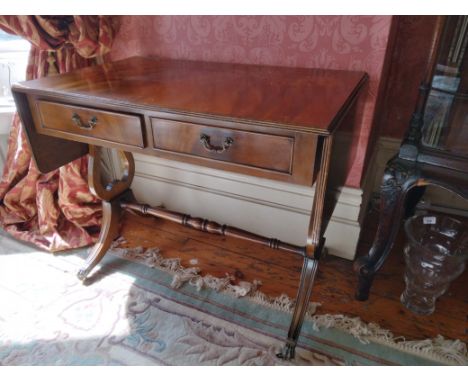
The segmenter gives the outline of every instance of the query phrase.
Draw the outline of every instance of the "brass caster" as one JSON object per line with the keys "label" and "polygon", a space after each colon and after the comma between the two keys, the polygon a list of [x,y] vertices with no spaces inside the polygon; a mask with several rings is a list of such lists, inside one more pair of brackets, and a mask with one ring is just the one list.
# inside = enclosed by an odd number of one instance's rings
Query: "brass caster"
{"label": "brass caster", "polygon": [[277,358],[284,360],[290,360],[294,358],[295,356],[295,345],[291,344],[285,344],[281,351],[281,352],[276,354]]}
{"label": "brass caster", "polygon": [[84,269],[80,269],[77,274],[77,277],[79,280],[84,282],[86,279],[89,272],[87,269],[83,268]]}

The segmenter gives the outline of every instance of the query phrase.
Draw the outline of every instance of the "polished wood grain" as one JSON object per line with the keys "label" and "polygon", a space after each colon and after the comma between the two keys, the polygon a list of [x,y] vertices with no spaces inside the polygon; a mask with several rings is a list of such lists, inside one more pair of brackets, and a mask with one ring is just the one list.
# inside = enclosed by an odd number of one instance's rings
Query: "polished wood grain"
{"label": "polished wood grain", "polygon": [[130,189],[131,184],[135,173],[135,166],[132,154],[127,152],[122,153],[125,163],[124,177],[110,184],[104,184],[102,180],[101,171],[101,148],[96,146],[89,146],[88,169],[88,182],[91,193],[102,200],[102,216],[100,233],[97,241],[89,253],[84,265],[79,270],[77,276],[81,281],[86,282],[88,276],[105,255],[109,249],[114,239],[119,235],[122,211],[121,203],[126,202],[134,202],[134,196]]}
{"label": "polished wood grain", "polygon": [[132,153],[128,152],[120,152],[120,157],[123,162],[123,173],[121,179],[114,179],[110,182],[106,184],[103,180],[102,171],[102,165],[101,160],[102,156],[101,147],[91,145],[89,146],[88,169],[88,184],[91,192],[103,201],[111,201],[129,189],[133,180],[135,173],[135,163]]}
{"label": "polished wood grain", "polygon": [[[408,340],[419,340],[435,337],[440,334],[447,338],[456,339],[468,342],[468,296],[465,291],[468,280],[468,270],[452,283],[447,293],[437,301],[436,310],[431,316],[419,316],[404,308],[399,299],[404,289],[404,261],[402,256],[405,237],[403,230],[399,231],[392,254],[377,275],[368,301],[362,302],[354,300],[355,278],[351,261],[332,256],[325,256],[320,262],[320,268],[315,281],[311,301],[322,303],[317,312],[321,314],[343,314],[353,317],[361,317],[362,321],[375,323]],[[212,235],[162,219],[138,216],[127,212],[124,216],[121,233],[127,241],[122,247],[133,248],[139,246],[146,248],[158,247],[163,258],[179,258],[183,267],[198,267],[202,275],[211,275],[222,278],[229,274],[234,276],[233,284],[243,281],[252,282],[257,279],[262,283],[259,290],[274,298],[284,293],[291,298],[295,298],[302,262],[300,257],[290,256],[261,245],[234,238]],[[357,250],[359,254],[367,253],[372,243],[378,221],[378,213],[372,210],[365,217],[363,228]]]}
{"label": "polished wood grain", "polygon": [[73,105],[69,105],[39,100],[37,102],[37,108],[40,118],[40,125],[36,128],[45,130],[49,129],[63,132],[62,137],[77,141],[83,141],[87,143],[100,143],[104,140],[142,148],[144,147],[144,143],[142,127],[142,116],[129,115],[101,110],[93,108],[86,108]]}
{"label": "polished wood grain", "polygon": [[327,216],[324,220],[324,210],[328,185],[329,169],[331,158],[333,139],[332,135],[323,139],[323,146],[320,151],[321,155],[319,171],[317,179],[311,215],[308,229],[308,233],[304,250],[305,255],[303,261],[302,270],[296,297],[296,304],[294,309],[286,343],[278,357],[285,359],[290,359],[295,357],[295,349],[311,296],[314,283],[318,268],[318,262],[322,255],[325,239],[323,236],[326,226],[323,222],[331,217]]}
{"label": "polished wood grain", "polygon": [[81,143],[63,139],[42,135],[37,132],[35,127],[40,125],[37,113],[34,113],[34,105],[32,105],[29,98],[26,94],[12,92],[14,97],[17,110],[23,124],[32,154],[32,157],[38,169],[43,173],[47,173],[60,167],[68,163],[73,160],[88,154],[88,145]]}
{"label": "polished wood grain", "polygon": [[100,235],[96,244],[91,249],[85,262],[78,272],[77,276],[80,281],[85,281],[89,274],[105,255],[109,249],[113,241],[119,234],[119,230],[121,209],[119,200],[115,199],[111,201],[102,201],[102,218]]}
{"label": "polished wood grain", "polygon": [[[59,158],[76,159],[86,151],[85,143],[131,151],[228,171],[309,186],[315,182],[316,145],[318,137],[328,135],[335,130],[354,102],[367,77],[366,73],[356,72],[213,63],[135,57],[122,61],[83,69],[58,76],[29,81],[14,85],[12,91],[19,98],[27,94],[29,110],[20,113],[21,119],[24,115],[27,134],[36,138],[36,130],[50,137],[72,139],[51,157],[35,157],[38,166],[49,171],[65,163]],[[223,145],[216,140],[236,135],[238,141],[223,153],[204,152],[195,132],[197,125],[201,133],[215,134],[212,145]],[[99,112],[99,121],[92,130],[81,129],[72,122],[75,111],[85,125]],[[56,107],[46,113],[55,128],[44,128],[38,104]],[[177,143],[164,141],[169,136],[163,132],[169,133]],[[172,134],[175,127],[179,128],[180,134]],[[41,140],[47,143],[49,138],[42,136]],[[184,143],[189,137],[191,145]],[[266,147],[271,150],[268,158]],[[107,128],[112,125],[112,134]]]}
{"label": "polished wood grain", "polygon": [[328,134],[336,128],[335,119],[340,115],[344,105],[353,97],[367,76],[364,72],[280,67],[149,58],[133,57],[128,59],[82,69],[64,74],[21,83],[15,86],[13,90],[43,95],[58,94],[70,99],[92,101],[97,104],[130,105],[138,109],[162,111],[170,111],[174,113],[214,116],[238,120],[262,121],[283,128],[287,126],[304,131]]}
{"label": "polished wood grain", "polygon": [[234,227],[217,223],[209,220],[195,217],[185,214],[159,207],[151,207],[147,205],[127,202],[123,202],[120,204],[123,209],[138,212],[144,215],[149,215],[167,220],[201,231],[228,237],[232,237],[249,241],[255,243],[264,245],[270,248],[277,249],[303,256],[305,255],[305,247],[298,246],[286,243],[274,238],[269,238]]}
{"label": "polished wood grain", "polygon": [[[323,233],[333,210],[333,203],[328,204],[330,189],[328,180],[334,132],[355,103],[359,91],[367,78],[366,73],[358,72],[274,67],[141,58],[137,57],[121,61],[83,69],[65,74],[21,83],[13,88],[14,94],[27,94],[29,110],[19,111],[24,123],[30,124],[25,131],[33,137],[36,133],[74,141],[76,151],[84,143],[90,144],[90,187],[103,201],[104,216],[101,237],[78,276],[83,280],[98,263],[118,232],[117,223],[122,206],[174,220],[194,228],[244,239],[301,254],[303,259],[295,306],[285,346],[278,357],[292,359],[310,297],[324,242]],[[133,175],[133,167],[122,182],[110,186],[101,184],[99,161],[100,146],[124,149],[129,163],[133,164],[132,151],[261,177],[316,187],[306,245],[302,248],[201,219],[156,208],[142,207],[134,203],[121,203]],[[338,181],[333,186],[343,186]],[[47,160],[48,167],[54,161]]]}
{"label": "polished wood grain", "polygon": [[[292,169],[294,149],[294,136],[284,136],[264,134],[232,129],[226,129],[210,126],[186,123],[156,118],[151,118],[151,123],[155,149],[169,151],[202,157],[210,158],[215,160],[251,166],[289,174],[292,173]],[[314,144],[309,144],[308,149],[313,152],[315,151]],[[206,137],[204,142],[201,137]],[[229,145],[224,144],[229,141]]]}
{"label": "polished wood grain", "polygon": [[[144,154],[152,155],[183,162],[270,179],[310,186],[315,182],[317,153],[321,137],[317,134],[294,131],[286,128],[280,129],[263,124],[259,121],[246,123],[237,121],[225,120],[202,117],[185,116],[163,112],[152,112],[148,123],[149,127],[155,121],[166,121],[173,127],[185,126],[186,134],[178,135],[181,142],[174,142],[175,138],[171,138],[171,146],[180,145],[185,152],[168,151],[158,148],[158,137],[155,125],[148,132],[148,141],[153,142],[152,148],[143,149]],[[224,140],[234,135],[241,136],[243,141],[248,137],[254,137],[256,142],[260,144],[254,149],[250,142],[247,147],[238,148],[239,142],[232,144],[229,149],[221,153],[205,151],[204,145],[191,131],[191,127],[208,136],[215,134],[219,139],[214,138],[209,142],[213,146],[222,146]],[[285,162],[287,157],[289,161],[289,171],[280,171],[253,166],[259,164],[265,166],[278,168],[277,161]],[[193,144],[189,147],[185,140],[191,137]],[[233,155],[234,150],[241,150],[244,156],[237,154]],[[208,153],[204,156],[192,155],[197,153]],[[166,133],[171,133],[173,130],[167,128]],[[279,149],[287,149],[286,153]],[[282,163],[283,169],[287,166]],[[233,161],[227,161],[229,157]],[[225,133],[216,133],[218,131]]]}

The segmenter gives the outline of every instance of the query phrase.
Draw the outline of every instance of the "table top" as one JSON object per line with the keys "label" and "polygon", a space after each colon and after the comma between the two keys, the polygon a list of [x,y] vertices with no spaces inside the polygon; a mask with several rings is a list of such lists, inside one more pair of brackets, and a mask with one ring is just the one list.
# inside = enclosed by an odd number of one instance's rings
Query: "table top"
{"label": "table top", "polygon": [[16,91],[90,100],[100,104],[122,105],[151,110],[177,112],[212,117],[226,117],[233,120],[252,121],[260,121],[274,125],[291,126],[299,129],[327,134],[332,132],[340,118],[355,97],[367,78],[366,73],[353,71],[295,68],[180,60],[140,57],[132,57],[127,59],[86,68],[63,74],[19,83],[13,86]]}

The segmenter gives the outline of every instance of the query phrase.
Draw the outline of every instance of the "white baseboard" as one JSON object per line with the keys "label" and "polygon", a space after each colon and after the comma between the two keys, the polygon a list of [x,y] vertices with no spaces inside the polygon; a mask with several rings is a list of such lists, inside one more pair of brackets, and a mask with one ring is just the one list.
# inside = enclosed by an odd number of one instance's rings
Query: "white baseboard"
{"label": "white baseboard", "polygon": [[[163,204],[168,208],[239,227],[263,235],[299,245],[305,244],[314,191],[310,188],[190,165],[147,156],[135,155],[136,165],[136,174],[132,189],[140,201],[150,204]],[[350,260],[354,259],[367,202],[373,193],[378,193],[385,165],[390,158],[397,153],[401,143],[400,139],[381,137],[378,141],[361,189],[346,187],[336,190],[338,194],[338,203],[325,234],[327,248],[330,254]],[[430,186],[425,195],[426,200],[441,205],[467,209],[468,203],[449,192]],[[349,139],[345,136],[340,138],[345,145]]]}
{"label": "white baseboard", "polygon": [[[305,245],[314,190],[310,188],[237,174],[141,155],[135,155],[136,173],[132,188],[138,200],[153,205],[162,204],[170,209],[214,220],[221,223],[236,226],[263,235],[299,245]],[[353,260],[360,231],[358,220],[362,196],[362,190],[345,187],[339,190],[338,204],[326,232],[326,246],[330,254]]]}

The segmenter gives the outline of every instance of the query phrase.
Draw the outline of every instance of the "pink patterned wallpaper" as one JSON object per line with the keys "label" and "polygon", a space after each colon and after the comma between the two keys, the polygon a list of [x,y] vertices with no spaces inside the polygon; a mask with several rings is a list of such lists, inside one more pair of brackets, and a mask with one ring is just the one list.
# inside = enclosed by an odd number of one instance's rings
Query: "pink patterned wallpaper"
{"label": "pink patterned wallpaper", "polygon": [[350,160],[347,186],[359,187],[364,170],[377,95],[379,88],[392,16],[123,16],[121,29],[114,44],[112,59],[116,60],[135,55],[147,55],[186,59],[302,67],[312,67],[336,69],[363,70],[369,74],[370,80],[361,99],[356,118],[355,127],[352,131],[354,153]]}

